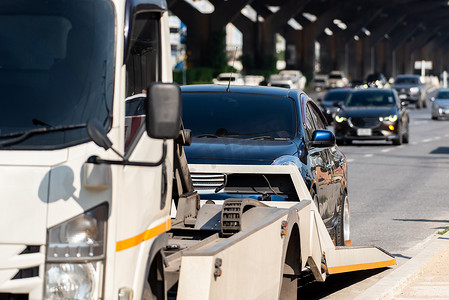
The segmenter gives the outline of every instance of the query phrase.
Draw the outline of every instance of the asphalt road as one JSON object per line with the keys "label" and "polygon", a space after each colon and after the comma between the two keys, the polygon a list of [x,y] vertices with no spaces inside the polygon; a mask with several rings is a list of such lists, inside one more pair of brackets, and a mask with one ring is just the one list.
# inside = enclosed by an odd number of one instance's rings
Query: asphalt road
{"label": "asphalt road", "polygon": [[[350,146],[340,146],[345,154],[348,162],[350,213],[351,217],[351,239],[353,245],[376,245],[396,256],[399,265],[415,255],[423,241],[437,230],[449,227],[449,120],[431,120],[429,108],[417,110],[412,104],[409,108],[410,122],[410,143],[395,147],[389,142],[355,142]],[[302,296],[308,299],[350,299],[382,277],[389,269],[384,270],[357,272],[330,277],[326,283],[314,283],[309,285],[300,292]]]}

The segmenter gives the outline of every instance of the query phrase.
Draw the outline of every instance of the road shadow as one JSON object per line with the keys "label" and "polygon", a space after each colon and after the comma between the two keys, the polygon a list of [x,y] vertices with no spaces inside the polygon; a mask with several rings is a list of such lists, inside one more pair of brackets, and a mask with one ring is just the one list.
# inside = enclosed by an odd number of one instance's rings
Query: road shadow
{"label": "road shadow", "polygon": [[306,299],[310,300],[315,299],[321,299],[334,293],[345,288],[379,274],[391,268],[381,268],[379,269],[367,270],[345,273],[332,275],[327,278],[325,282],[319,282],[313,281],[307,282],[307,278],[300,280],[299,284],[300,286],[298,290],[298,299]]}
{"label": "road shadow", "polygon": [[441,146],[443,147],[439,147],[431,151],[430,154],[449,154],[449,147],[445,147]]}

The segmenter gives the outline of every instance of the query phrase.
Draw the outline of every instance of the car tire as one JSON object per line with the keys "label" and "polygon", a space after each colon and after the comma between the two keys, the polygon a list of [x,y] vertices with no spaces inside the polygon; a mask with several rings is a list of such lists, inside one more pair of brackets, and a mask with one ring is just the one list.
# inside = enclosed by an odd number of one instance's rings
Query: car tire
{"label": "car tire", "polygon": [[432,116],[432,120],[438,120],[438,117],[434,116]]}
{"label": "car tire", "polygon": [[403,143],[408,144],[409,142],[409,123],[407,123],[406,127],[406,131],[403,135]]}
{"label": "car tire", "polygon": [[345,246],[346,242],[346,241],[350,241],[350,221],[349,204],[348,197],[346,192],[344,192],[342,196],[342,200],[340,204],[340,213],[338,217],[338,222],[336,230],[336,246]]}
{"label": "car tire", "polygon": [[345,140],[345,144],[348,145],[352,145],[352,140],[347,139],[349,140]]}
{"label": "car tire", "polygon": [[403,141],[402,126],[400,126],[398,131],[399,131],[398,137],[397,138],[392,140],[394,146],[395,145],[402,145]]}

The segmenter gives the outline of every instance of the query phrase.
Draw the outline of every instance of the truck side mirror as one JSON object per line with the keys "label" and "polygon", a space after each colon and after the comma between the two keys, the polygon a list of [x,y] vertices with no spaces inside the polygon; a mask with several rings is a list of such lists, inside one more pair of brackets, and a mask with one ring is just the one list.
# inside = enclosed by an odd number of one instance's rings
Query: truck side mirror
{"label": "truck side mirror", "polygon": [[181,90],[178,85],[169,83],[152,83],[148,89],[146,105],[146,130],[148,135],[153,138],[162,139],[173,139],[178,137],[181,124],[181,113],[182,105]]}

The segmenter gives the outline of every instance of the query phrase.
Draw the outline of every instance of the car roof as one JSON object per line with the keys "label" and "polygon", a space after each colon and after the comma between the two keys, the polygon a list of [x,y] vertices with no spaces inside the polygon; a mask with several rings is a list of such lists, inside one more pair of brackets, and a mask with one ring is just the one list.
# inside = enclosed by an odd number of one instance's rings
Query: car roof
{"label": "car roof", "polygon": [[415,77],[420,77],[420,75],[410,74],[400,74],[402,75],[397,75],[396,78],[403,77],[412,77],[417,78]]}
{"label": "car roof", "polygon": [[389,94],[393,93],[393,91],[392,89],[380,88],[364,88],[362,89],[352,89],[354,90],[350,93],[371,93],[372,95],[373,91],[375,94],[376,92],[379,93]]}
{"label": "car roof", "polygon": [[[290,97],[292,93],[299,93],[299,90],[274,87],[258,86],[239,86],[230,84],[229,92],[233,93],[252,94],[269,95],[281,97]],[[226,85],[200,84],[198,85],[187,85],[181,86],[182,93],[226,93],[228,86]]]}

